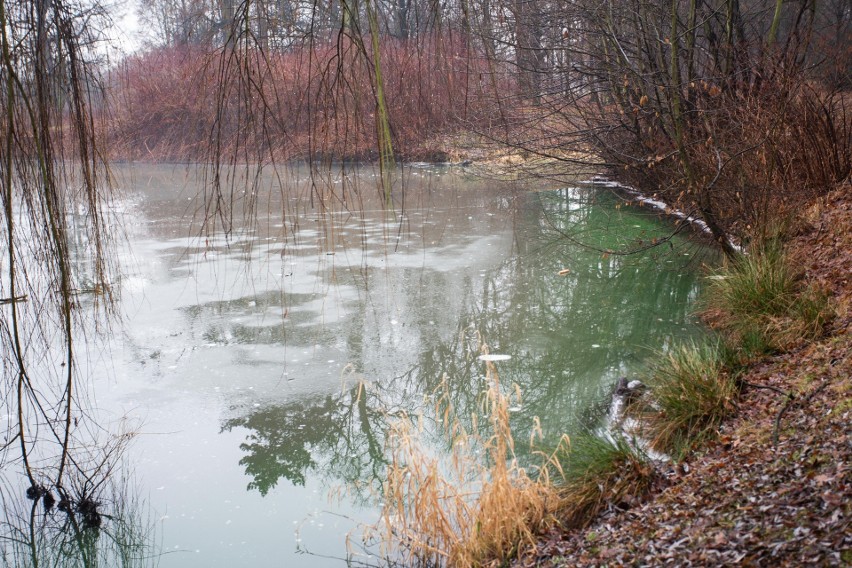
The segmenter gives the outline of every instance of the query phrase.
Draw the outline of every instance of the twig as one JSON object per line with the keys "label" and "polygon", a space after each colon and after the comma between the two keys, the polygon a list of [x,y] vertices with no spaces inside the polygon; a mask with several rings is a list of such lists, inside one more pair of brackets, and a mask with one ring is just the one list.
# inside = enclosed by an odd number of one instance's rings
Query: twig
{"label": "twig", "polygon": [[759,389],[764,389],[773,391],[783,395],[786,397],[786,401],[784,405],[779,411],[775,419],[773,434],[773,448],[777,447],[779,437],[780,423],[784,413],[785,413],[790,406],[791,402],[796,399],[793,391],[786,392],[780,388],[770,385],[763,385],[750,382],[743,379],[739,379],[739,384],[746,386]]}
{"label": "twig", "polygon": [[827,378],[823,380],[822,384],[813,391],[805,398],[804,402],[809,403],[813,398],[815,396],[827,387],[830,382]]}
{"label": "twig", "polygon": [[754,388],[771,390],[778,393],[783,395],[792,397],[792,392],[787,392],[777,387],[770,385],[762,385],[750,382],[740,378],[739,382],[743,385]]}
{"label": "twig", "polygon": [[28,299],[27,295],[21,295],[23,296],[18,296],[10,298],[0,298],[0,305],[3,305],[27,301]]}
{"label": "twig", "polygon": [[[786,403],[780,410],[776,416],[773,434],[773,448],[777,447],[780,434],[780,423],[783,415],[790,406],[795,397],[794,393],[792,392],[787,393],[788,398]],[[809,403],[813,398],[815,396],[827,387],[830,381],[825,379],[822,384],[811,392],[804,399],[800,399],[802,405]]]}
{"label": "twig", "polygon": [[778,440],[779,442],[780,427],[780,423],[783,415],[791,405],[791,403],[795,400],[795,396],[793,392],[789,392],[787,395],[787,399],[785,405],[781,408],[776,416],[775,421],[773,435],[773,449],[777,448]]}

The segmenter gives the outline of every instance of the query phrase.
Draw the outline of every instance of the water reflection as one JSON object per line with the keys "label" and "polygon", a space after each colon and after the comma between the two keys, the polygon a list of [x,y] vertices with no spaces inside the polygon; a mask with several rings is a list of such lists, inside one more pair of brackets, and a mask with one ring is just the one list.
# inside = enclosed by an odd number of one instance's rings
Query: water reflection
{"label": "water reflection", "polygon": [[[207,342],[222,345],[233,343],[244,344],[282,344],[286,343],[312,345],[318,342],[322,334],[318,329],[316,334],[300,333],[300,328],[319,319],[319,311],[312,310],[310,304],[315,296],[308,294],[288,294],[281,291],[268,291],[257,295],[213,301],[181,308],[189,321],[191,329]],[[299,308],[290,313],[292,307]]]}
{"label": "water reflection", "polygon": [[365,383],[359,383],[339,394],[313,398],[288,405],[272,406],[254,411],[247,415],[226,420],[222,430],[249,429],[245,442],[239,447],[247,454],[239,461],[252,480],[247,487],[266,495],[282,478],[297,486],[304,486],[307,475],[321,474],[345,482],[364,498],[368,496],[370,485],[381,482],[384,464],[384,421],[387,416],[384,408],[371,405],[373,397]]}
{"label": "water reflection", "polygon": [[[153,522],[148,517],[147,504],[138,497],[134,482],[127,478],[126,453],[134,435],[126,420],[98,421],[96,399],[85,369],[88,362],[103,356],[104,346],[99,331],[113,331],[114,320],[104,317],[116,307],[113,302],[119,292],[120,270],[114,265],[97,266],[95,249],[107,243],[92,241],[92,214],[84,207],[71,202],[63,204],[67,229],[68,288],[73,306],[62,304],[59,280],[43,266],[47,261],[38,248],[30,220],[26,220],[25,207],[13,213],[15,233],[9,255],[23,254],[0,279],[0,298],[8,295],[1,290],[19,290],[22,281],[29,293],[11,306],[9,300],[2,301],[0,323],[2,404],[0,408],[0,566],[29,567],[151,566],[157,563],[158,550]],[[110,225],[110,211],[103,212],[99,222]],[[52,301],[63,305],[59,316],[51,310]],[[106,240],[116,237],[111,230],[98,235]]]}
{"label": "water reflection", "polygon": [[[292,193],[270,183],[269,212],[242,226],[236,222],[227,236],[216,232],[195,240],[183,214],[192,191],[169,190],[169,172],[154,168],[147,180],[140,169],[127,206],[133,246],[123,287],[129,320],[115,364],[121,379],[101,386],[102,407],[140,417],[146,425],[136,468],[145,474],[159,511],[169,511],[163,527],[164,549],[190,552],[162,558],[165,566],[226,566],[250,561],[254,565],[325,566],[323,562],[281,551],[282,532],[327,509],[359,519],[377,515],[374,489],[383,482],[387,422],[400,415],[419,416],[436,453],[446,446],[433,415],[438,391],[468,427],[482,407],[486,366],[478,359],[482,345],[512,358],[497,363],[506,390],[517,383],[524,397],[511,416],[520,440],[526,440],[535,416],[539,417],[549,443],[594,421],[593,407],[620,376],[637,373],[650,348],[663,348],[676,337],[697,332],[688,310],[698,286],[693,268],[694,245],[678,236],[669,247],[627,257],[602,252],[658,238],[670,230],[636,211],[618,209],[601,195],[581,189],[526,194],[444,170],[405,172],[407,207],[386,212],[367,190],[356,193],[361,211],[326,204],[323,216],[292,196],[306,193],[294,174]],[[316,521],[313,543],[338,556],[345,556],[344,529]],[[332,507],[325,498],[329,490],[341,490],[347,497]],[[357,188],[360,173],[352,170],[345,183]]]}
{"label": "water reflection", "polygon": [[[699,333],[689,311],[698,289],[694,243],[675,239],[672,245],[628,257],[598,252],[668,235],[670,229],[635,211],[618,211],[610,204],[596,202],[606,198],[584,190],[533,194],[517,199],[511,218],[511,245],[501,262],[474,270],[446,270],[428,261],[420,265],[368,270],[319,271],[329,287],[358,289],[344,304],[344,314],[331,327],[309,316],[310,297],[287,297],[271,294],[194,307],[186,312],[191,319],[206,311],[211,340],[304,345],[335,344],[347,362],[371,381],[371,388],[351,387],[340,392],[306,397],[281,405],[271,404],[224,422],[223,430],[248,429],[240,463],[252,480],[248,487],[265,494],[282,479],[302,486],[307,476],[324,477],[328,483],[362,488],[382,479],[385,420],[397,411],[430,416],[437,388],[463,420],[480,412],[484,385],[484,365],[478,358],[482,343],[512,358],[498,364],[505,385],[518,384],[524,403],[514,408],[513,425],[526,438],[536,416],[541,419],[547,444],[591,426],[597,416],[588,410],[606,399],[618,376],[637,374],[651,349],[664,349],[676,337]],[[289,308],[288,316],[274,324],[247,328],[238,322],[248,314],[267,312],[271,306],[277,314]],[[580,247],[562,237],[564,233],[581,231],[587,247]],[[232,323],[227,334],[210,322],[222,318]]]}
{"label": "water reflection", "polygon": [[[386,211],[364,191],[357,193],[359,212],[325,203],[325,215],[293,198],[304,191],[296,174],[292,193],[270,182],[269,213],[233,224],[228,235],[213,232],[194,239],[200,227],[187,220],[196,187],[182,191],[171,169],[136,170],[137,182],[117,206],[131,238],[121,282],[127,326],[115,336],[112,360],[93,358],[88,374],[96,379],[92,425],[126,416],[145,425],[127,460],[140,477],[140,492],[151,496],[165,545],[162,566],[321,565],[281,544],[289,528],[326,509],[361,520],[375,514],[375,489],[383,480],[387,423],[400,415],[421,416],[424,432],[438,454],[446,448],[433,412],[439,393],[468,428],[482,407],[486,368],[478,358],[482,344],[511,358],[497,363],[506,390],[517,383],[524,397],[513,410],[513,426],[523,441],[538,416],[549,442],[586,426],[596,418],[590,410],[620,376],[637,373],[650,348],[664,348],[676,337],[697,332],[687,311],[697,291],[694,244],[678,237],[667,247],[628,257],[605,253],[658,239],[670,230],[635,211],[620,210],[604,196],[581,189],[525,194],[446,171],[407,172],[407,207]],[[80,492],[73,502],[98,501],[106,515],[98,531],[76,532],[67,514],[48,513],[17,488],[2,490],[7,534],[21,536],[9,549],[11,565],[56,564],[54,548],[79,547],[62,562],[98,557],[102,565],[138,565],[150,556],[150,524],[132,499],[121,499],[105,486]],[[345,556],[344,528],[315,522],[314,543]],[[340,487],[346,503],[328,506],[326,493]],[[345,183],[357,188],[360,173],[352,170]],[[86,242],[78,238],[79,259],[85,259]],[[87,508],[71,507],[85,519]]]}

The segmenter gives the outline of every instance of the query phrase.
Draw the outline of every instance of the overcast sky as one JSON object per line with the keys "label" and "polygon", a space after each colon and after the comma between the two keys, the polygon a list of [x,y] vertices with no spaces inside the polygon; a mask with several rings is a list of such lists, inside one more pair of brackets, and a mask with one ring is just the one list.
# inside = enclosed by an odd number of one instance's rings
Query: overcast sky
{"label": "overcast sky", "polygon": [[109,7],[112,14],[116,27],[114,33],[110,34],[115,40],[117,45],[125,55],[131,53],[140,47],[142,34],[139,26],[137,14],[138,6],[138,0],[118,0]]}

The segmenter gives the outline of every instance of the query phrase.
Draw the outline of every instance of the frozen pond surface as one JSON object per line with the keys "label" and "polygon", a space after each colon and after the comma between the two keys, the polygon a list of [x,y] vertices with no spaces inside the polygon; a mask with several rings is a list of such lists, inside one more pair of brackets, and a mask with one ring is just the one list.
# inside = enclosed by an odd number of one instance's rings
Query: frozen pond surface
{"label": "frozen pond surface", "polygon": [[140,432],[125,460],[155,523],[163,567],[328,566],[347,556],[346,534],[359,543],[359,524],[373,522],[379,514],[372,490],[383,476],[385,421],[397,412],[431,412],[430,395],[446,375],[455,408],[477,410],[484,384],[480,345],[486,342],[505,385],[518,384],[524,402],[513,409],[516,430],[527,440],[534,416],[540,417],[546,437],[555,440],[586,425],[620,375],[634,376],[653,349],[663,349],[674,338],[697,333],[690,311],[697,292],[697,246],[675,237],[673,244],[626,258],[606,251],[653,240],[670,231],[645,212],[617,207],[611,196],[575,189],[529,193],[446,169],[415,168],[404,172],[405,203],[383,210],[371,169],[330,176],[337,187],[348,188],[348,211],[339,200],[310,204],[307,172],[296,169],[280,180],[266,180],[255,217],[236,212],[229,237],[215,229],[199,239],[197,188],[191,171],[175,166],[134,166],[117,170],[124,196],[117,204],[128,236],[121,282],[125,320],[111,335],[109,357],[91,359],[97,417],[108,424],[126,420]]}

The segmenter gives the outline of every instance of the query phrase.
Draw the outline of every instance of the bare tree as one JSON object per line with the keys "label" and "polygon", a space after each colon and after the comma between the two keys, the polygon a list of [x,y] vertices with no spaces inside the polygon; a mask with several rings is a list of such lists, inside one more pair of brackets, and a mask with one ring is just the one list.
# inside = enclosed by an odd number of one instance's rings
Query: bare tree
{"label": "bare tree", "polygon": [[[40,511],[55,507],[63,511],[82,562],[91,566],[90,547],[86,547],[84,532],[101,527],[100,499],[127,438],[122,435],[96,440],[87,416],[86,383],[79,370],[77,338],[95,323],[108,323],[117,297],[112,283],[116,274],[109,251],[112,238],[105,210],[110,198],[109,173],[99,144],[97,117],[103,104],[97,70],[101,67],[99,43],[110,20],[100,4],[83,0],[37,0],[27,3],[0,0],[0,125],[3,148],[0,154],[0,267],[0,345],[3,395],[10,417],[0,452],[4,473],[15,468],[27,484],[9,483],[21,493],[2,495],[7,515],[2,527],[15,533],[9,542],[26,543],[26,561],[36,567],[48,542],[39,537]],[[13,499],[24,494],[32,501],[25,532],[14,521]]]}

